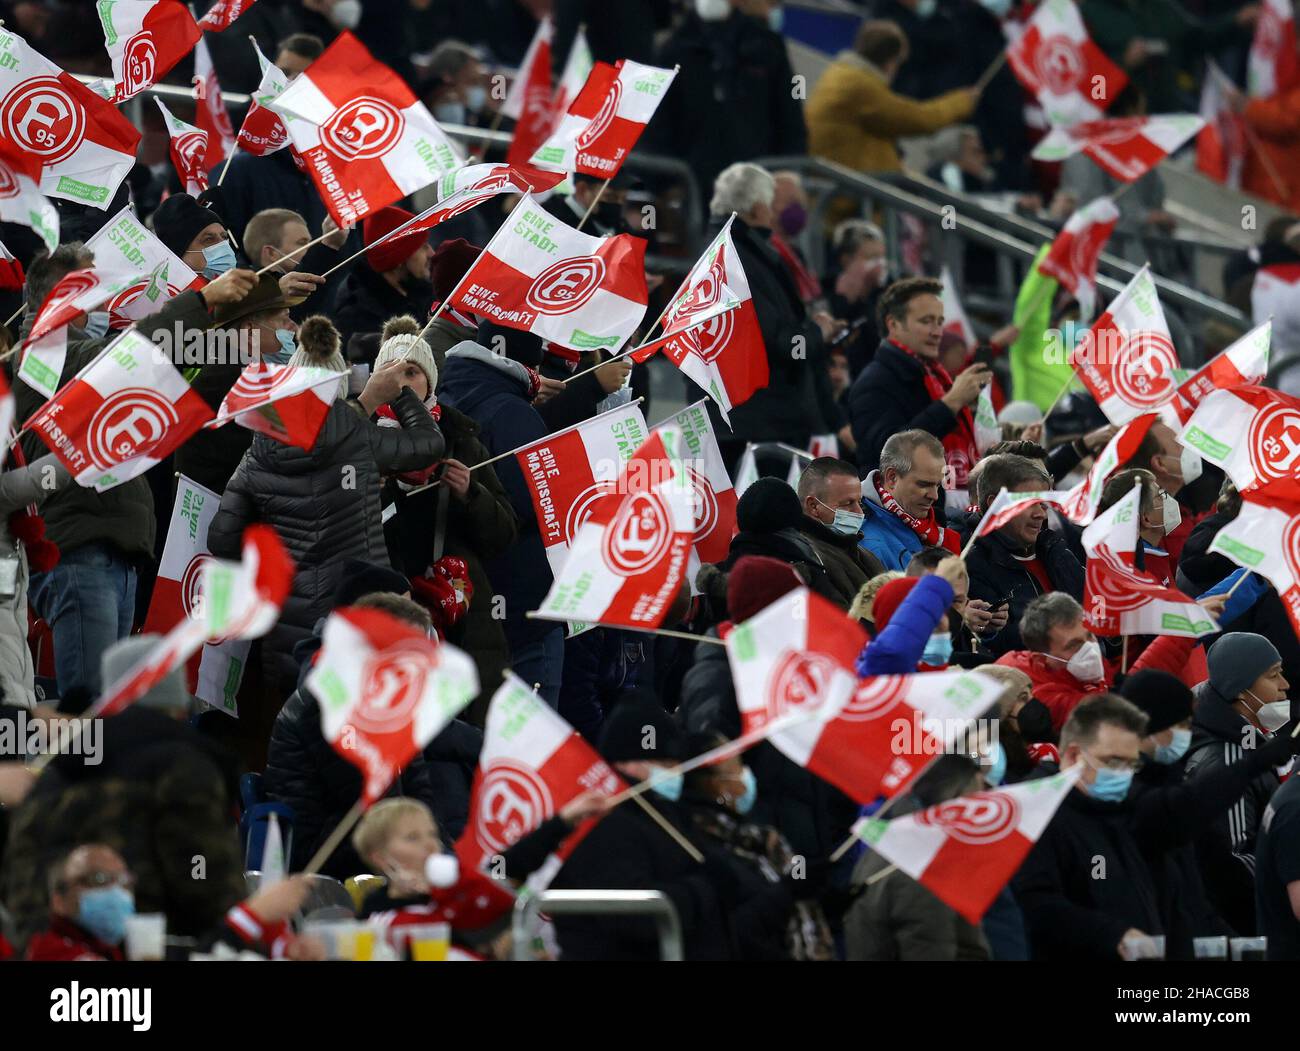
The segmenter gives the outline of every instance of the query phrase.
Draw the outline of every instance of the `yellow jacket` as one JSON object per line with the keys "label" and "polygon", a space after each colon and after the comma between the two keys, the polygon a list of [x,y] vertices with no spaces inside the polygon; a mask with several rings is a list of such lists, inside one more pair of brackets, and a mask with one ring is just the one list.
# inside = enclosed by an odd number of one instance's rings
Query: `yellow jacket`
{"label": "yellow jacket", "polygon": [[897,138],[929,134],[969,116],[975,106],[965,90],[958,90],[921,102],[893,93],[882,75],[873,65],[851,51],[842,52],[817,82],[807,103],[805,114],[809,133],[809,152],[863,172],[899,171],[903,167],[895,142]]}

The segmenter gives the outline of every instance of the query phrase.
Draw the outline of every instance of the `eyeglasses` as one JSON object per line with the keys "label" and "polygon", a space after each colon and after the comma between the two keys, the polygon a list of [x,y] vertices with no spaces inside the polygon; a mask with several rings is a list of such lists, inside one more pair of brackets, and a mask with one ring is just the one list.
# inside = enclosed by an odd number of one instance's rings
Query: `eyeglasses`
{"label": "eyeglasses", "polygon": [[111,873],[99,871],[88,873],[68,882],[64,885],[82,889],[96,889],[113,886],[121,886],[129,890],[135,886],[135,878],[129,873]]}

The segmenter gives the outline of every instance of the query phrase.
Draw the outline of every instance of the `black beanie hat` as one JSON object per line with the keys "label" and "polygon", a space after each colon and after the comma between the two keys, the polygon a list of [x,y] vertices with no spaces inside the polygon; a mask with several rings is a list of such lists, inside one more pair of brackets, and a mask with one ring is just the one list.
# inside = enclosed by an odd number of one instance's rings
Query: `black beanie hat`
{"label": "black beanie hat", "polygon": [[350,606],[363,596],[376,592],[387,592],[400,595],[410,591],[410,583],[404,575],[386,566],[357,559],[345,560],[333,597],[335,607]]}
{"label": "black beanie hat", "polygon": [[202,206],[189,194],[171,194],[154,212],[151,220],[154,232],[162,243],[178,257],[183,256],[192,241],[206,227],[214,223],[225,225],[216,212]]}
{"label": "black beanie hat", "polygon": [[505,356],[528,367],[535,369],[539,368],[544,357],[543,344],[541,338],[529,332],[509,328],[484,319],[478,326],[476,340],[481,345],[496,353],[504,352]]}
{"label": "black beanie hat", "polygon": [[765,477],[753,482],[744,492],[737,503],[737,523],[741,531],[771,533],[783,528],[797,528],[804,516],[796,493],[785,481],[774,477]]}
{"label": "black beanie hat", "polygon": [[660,760],[677,761],[685,758],[685,744],[683,735],[671,716],[651,694],[639,689],[627,689],[616,697],[601,729],[598,752],[609,762],[641,760]]}
{"label": "black beanie hat", "polygon": [[1177,677],[1167,672],[1151,669],[1142,669],[1128,676],[1120,690],[1120,694],[1148,715],[1147,735],[1158,733],[1186,720],[1193,714],[1193,696],[1191,690]]}

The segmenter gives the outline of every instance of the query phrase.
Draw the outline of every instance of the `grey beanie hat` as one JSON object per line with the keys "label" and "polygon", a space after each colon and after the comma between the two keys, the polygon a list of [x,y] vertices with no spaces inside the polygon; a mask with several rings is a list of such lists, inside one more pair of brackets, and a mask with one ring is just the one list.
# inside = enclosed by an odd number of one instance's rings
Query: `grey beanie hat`
{"label": "grey beanie hat", "polygon": [[[127,637],[116,642],[105,651],[101,658],[101,675],[104,688],[110,687],[144,658],[163,638],[159,634],[144,634]],[[142,696],[135,704],[141,706],[164,711],[177,711],[189,713],[193,705],[193,699],[186,689],[185,670],[181,667],[174,670]]]}
{"label": "grey beanie hat", "polygon": [[1224,635],[1209,648],[1207,660],[1210,686],[1228,702],[1232,702],[1270,668],[1281,661],[1281,656],[1272,642],[1261,634],[1234,632]]}

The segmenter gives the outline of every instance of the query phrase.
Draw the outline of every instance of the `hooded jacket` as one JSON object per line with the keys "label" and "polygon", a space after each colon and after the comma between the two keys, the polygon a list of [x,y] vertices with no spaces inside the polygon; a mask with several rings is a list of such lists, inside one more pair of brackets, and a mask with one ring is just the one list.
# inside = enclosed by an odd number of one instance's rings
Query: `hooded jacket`
{"label": "hooded jacket", "polygon": [[257,521],[274,526],[296,566],[292,590],[278,622],[261,644],[271,683],[290,690],[296,682],[298,668],[291,655],[294,644],[310,636],[315,621],[328,613],[345,556],[389,565],[381,522],[380,475],[425,468],[442,456],[445,445],[440,429],[412,390],[404,387],[391,404],[403,429],[382,428],[366,419],[354,403],[334,402],[312,449],[307,451],[258,435],[231,479],[209,529],[209,548],[216,557],[238,559],[245,527]]}
{"label": "hooded jacket", "polygon": [[[448,351],[438,388],[439,400],[471,418],[480,427],[479,438],[491,457],[547,437],[547,426],[528,400],[529,376],[524,366],[467,339]],[[502,553],[484,563],[495,592],[506,600],[503,627],[511,649],[518,649],[542,637],[556,628],[553,622],[526,620],[524,613],[538,608],[554,580],[539,532],[531,495],[515,457],[509,456],[493,465],[518,522],[517,540]]]}
{"label": "hooded jacket", "polygon": [[[1210,900],[1233,929],[1244,936],[1256,933],[1254,878],[1256,839],[1267,803],[1282,782],[1274,769],[1266,768],[1255,775],[1231,807],[1204,825],[1195,847]],[[1243,759],[1264,737],[1231,708],[1232,700],[1222,697],[1207,680],[1194,690],[1193,734],[1186,761],[1186,777],[1189,782],[1218,773],[1222,768]]]}

